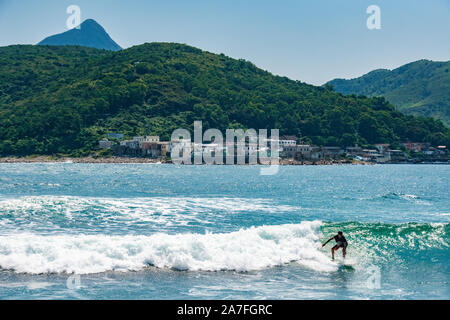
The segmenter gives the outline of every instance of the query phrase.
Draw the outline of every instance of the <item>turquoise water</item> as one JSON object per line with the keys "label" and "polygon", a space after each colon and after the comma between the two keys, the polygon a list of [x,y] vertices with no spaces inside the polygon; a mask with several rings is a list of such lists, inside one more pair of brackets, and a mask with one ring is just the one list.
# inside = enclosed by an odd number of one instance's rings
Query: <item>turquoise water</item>
{"label": "turquoise water", "polygon": [[[261,176],[258,166],[183,166],[148,164],[84,164],[57,163],[53,164],[0,164],[0,299],[446,299],[450,299],[450,250],[449,246],[450,198],[450,167],[442,165],[311,166],[283,166],[277,175]],[[324,249],[320,244],[341,229],[349,242],[348,255],[344,264],[340,251],[334,263],[330,258],[331,243]]]}

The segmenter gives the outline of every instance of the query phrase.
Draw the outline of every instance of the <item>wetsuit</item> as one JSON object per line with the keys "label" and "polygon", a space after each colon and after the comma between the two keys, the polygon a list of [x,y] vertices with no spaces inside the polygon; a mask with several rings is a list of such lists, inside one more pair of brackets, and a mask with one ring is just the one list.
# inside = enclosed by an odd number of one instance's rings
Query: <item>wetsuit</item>
{"label": "wetsuit", "polygon": [[338,247],[342,247],[347,246],[347,242],[344,236],[342,236],[336,235],[334,238],[336,242],[336,244]]}

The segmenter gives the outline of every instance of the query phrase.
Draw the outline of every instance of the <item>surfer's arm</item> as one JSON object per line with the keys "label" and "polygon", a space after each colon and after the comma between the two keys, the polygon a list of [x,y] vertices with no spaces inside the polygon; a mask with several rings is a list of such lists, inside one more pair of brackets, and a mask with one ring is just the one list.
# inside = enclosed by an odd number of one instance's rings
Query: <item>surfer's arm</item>
{"label": "surfer's arm", "polygon": [[322,246],[323,247],[329,242],[335,238],[333,237],[331,238],[325,242]]}

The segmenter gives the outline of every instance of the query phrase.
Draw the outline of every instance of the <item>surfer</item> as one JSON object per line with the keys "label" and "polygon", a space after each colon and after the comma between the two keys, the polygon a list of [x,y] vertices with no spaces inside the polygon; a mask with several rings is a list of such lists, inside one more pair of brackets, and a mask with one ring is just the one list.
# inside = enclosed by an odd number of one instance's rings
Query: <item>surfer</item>
{"label": "surfer", "polygon": [[339,231],[337,235],[334,236],[324,243],[322,246],[323,247],[329,242],[334,239],[336,241],[336,245],[331,248],[332,259],[334,260],[334,252],[338,250],[340,248],[342,248],[343,257],[345,258],[346,254],[346,249],[348,245],[347,241],[343,235],[343,231]]}

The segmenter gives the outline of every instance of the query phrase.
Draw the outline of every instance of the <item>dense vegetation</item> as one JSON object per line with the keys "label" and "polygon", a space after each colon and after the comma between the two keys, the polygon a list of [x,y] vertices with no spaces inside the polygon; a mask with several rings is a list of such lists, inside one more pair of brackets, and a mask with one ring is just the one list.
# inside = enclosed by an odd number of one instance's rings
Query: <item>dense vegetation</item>
{"label": "dense vegetation", "polygon": [[446,62],[436,62],[425,60],[421,60],[403,66],[391,71],[383,69],[373,71],[359,78],[348,80],[336,79],[328,83],[338,92],[345,94],[358,94],[370,96],[383,96],[399,110],[407,114],[412,114],[424,116],[432,116],[440,119],[445,123],[450,126],[450,61]]}
{"label": "dense vegetation", "polygon": [[56,154],[85,155],[95,149],[98,141],[109,132],[122,132],[128,137],[135,135],[159,135],[167,140],[175,128],[192,128],[193,120],[203,120],[204,128],[279,128],[282,134],[292,134],[319,145],[338,145],[369,144],[385,142],[392,143],[408,140],[417,141],[428,141],[434,144],[449,144],[450,130],[437,120],[404,115],[393,108],[385,99],[351,95],[345,96],[334,92],[328,87],[317,87],[270,74],[248,62],[206,52],[186,45],[163,43],[151,43],[116,52],[73,46],[12,46],[0,48],[0,155]]}

